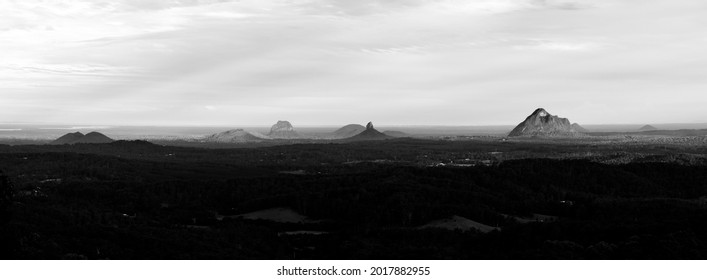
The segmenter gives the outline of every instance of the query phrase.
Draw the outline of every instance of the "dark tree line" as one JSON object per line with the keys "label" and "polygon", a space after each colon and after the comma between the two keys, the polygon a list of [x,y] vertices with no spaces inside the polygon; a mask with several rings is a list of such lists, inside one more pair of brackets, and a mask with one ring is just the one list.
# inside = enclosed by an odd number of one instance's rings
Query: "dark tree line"
{"label": "dark tree line", "polygon": [[[430,167],[388,162],[370,162],[344,163],[361,151],[364,157],[375,158],[376,147],[367,144],[335,145],[305,145],[239,150],[206,151],[186,148],[156,147],[148,143],[118,143],[111,146],[87,147],[91,152],[75,152],[82,147],[60,147],[48,152],[39,147],[20,147],[14,154],[10,147],[0,147],[0,166],[8,175],[0,177],[2,192],[0,207],[6,222],[2,229],[5,258],[54,259],[60,258],[119,259],[225,259],[337,258],[503,259],[658,258],[704,258],[707,254],[707,225],[703,222],[707,215],[703,197],[707,194],[707,166],[654,162],[608,165],[585,160],[526,159],[505,161],[497,166],[456,167]],[[276,207],[290,208],[319,222],[311,224],[282,223],[223,217]],[[424,224],[453,215],[461,216],[487,225],[502,227],[502,231],[489,233],[418,229]],[[534,213],[558,217],[557,222],[523,223],[514,218],[530,218]],[[400,156],[388,151],[391,160],[420,152],[414,149],[419,142],[399,146]],[[328,232],[322,235],[287,235],[282,233],[301,230]],[[424,149],[445,152],[444,144],[436,143]],[[342,149],[326,156],[324,162],[315,162],[320,153]],[[15,183],[14,197],[9,179]],[[304,170],[298,174],[280,172]],[[11,205],[13,216],[6,215]]]}
{"label": "dark tree line", "polygon": [[13,186],[8,176],[7,176],[0,170],[0,223],[7,223],[10,217],[10,208],[12,204],[13,198],[13,192],[14,194]]}

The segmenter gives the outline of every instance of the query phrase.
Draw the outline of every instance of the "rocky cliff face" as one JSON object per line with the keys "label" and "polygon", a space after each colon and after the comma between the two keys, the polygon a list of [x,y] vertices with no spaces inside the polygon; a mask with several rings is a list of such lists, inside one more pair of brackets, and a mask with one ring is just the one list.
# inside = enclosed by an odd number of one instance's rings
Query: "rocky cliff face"
{"label": "rocky cliff face", "polygon": [[577,136],[581,134],[573,128],[568,119],[552,115],[542,108],[536,110],[510,132],[509,137],[520,137],[524,136],[529,137],[535,136],[540,137],[565,136]]}
{"label": "rocky cliff face", "polygon": [[277,139],[292,139],[301,138],[300,134],[296,132],[290,122],[286,121],[279,121],[272,126],[270,131],[268,134],[269,137]]}

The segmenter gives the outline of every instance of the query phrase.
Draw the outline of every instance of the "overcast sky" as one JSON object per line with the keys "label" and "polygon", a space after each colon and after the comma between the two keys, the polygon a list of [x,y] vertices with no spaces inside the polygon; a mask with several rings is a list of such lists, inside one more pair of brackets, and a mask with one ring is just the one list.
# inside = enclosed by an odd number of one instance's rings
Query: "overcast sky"
{"label": "overcast sky", "polygon": [[296,125],[332,125],[373,121],[378,124],[515,125],[538,107],[582,124],[707,122],[707,0],[270,0],[217,1],[203,0],[0,0],[0,122],[25,122],[126,125],[266,125],[285,119]]}

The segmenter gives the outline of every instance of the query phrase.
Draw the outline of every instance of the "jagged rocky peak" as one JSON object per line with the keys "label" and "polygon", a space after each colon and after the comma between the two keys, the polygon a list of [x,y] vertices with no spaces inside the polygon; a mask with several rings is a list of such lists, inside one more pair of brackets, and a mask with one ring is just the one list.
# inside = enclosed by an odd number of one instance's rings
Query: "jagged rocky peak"
{"label": "jagged rocky peak", "polygon": [[268,136],[275,138],[285,139],[302,138],[295,130],[291,123],[287,121],[280,120],[272,126]]}
{"label": "jagged rocky peak", "polygon": [[542,108],[538,108],[533,114],[533,115],[537,115],[541,117],[546,117],[550,115],[546,110]]}
{"label": "jagged rocky peak", "polygon": [[373,122],[368,122],[367,126],[366,124],[366,129],[369,130],[374,129],[374,127],[372,123]]}
{"label": "jagged rocky peak", "polygon": [[527,136],[537,136],[541,137],[546,136],[576,136],[580,134],[579,132],[575,130],[568,119],[559,117],[551,114],[542,108],[538,108],[529,116],[526,119],[513,129],[509,135],[510,137]]}

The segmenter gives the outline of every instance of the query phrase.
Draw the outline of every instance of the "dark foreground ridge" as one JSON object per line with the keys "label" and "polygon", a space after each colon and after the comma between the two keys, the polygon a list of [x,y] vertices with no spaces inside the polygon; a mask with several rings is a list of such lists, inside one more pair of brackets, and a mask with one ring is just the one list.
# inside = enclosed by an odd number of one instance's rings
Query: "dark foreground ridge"
{"label": "dark foreground ridge", "polygon": [[[402,138],[385,141],[365,141],[353,143],[300,144],[269,147],[216,150],[152,145],[142,141],[119,141],[108,144],[0,146],[0,168],[14,184],[15,196],[1,196],[11,215],[0,228],[1,258],[12,259],[705,259],[707,250],[707,147],[623,146],[619,154],[615,146],[558,142],[502,141],[436,141]],[[587,155],[584,159],[562,159],[578,155]]]}

